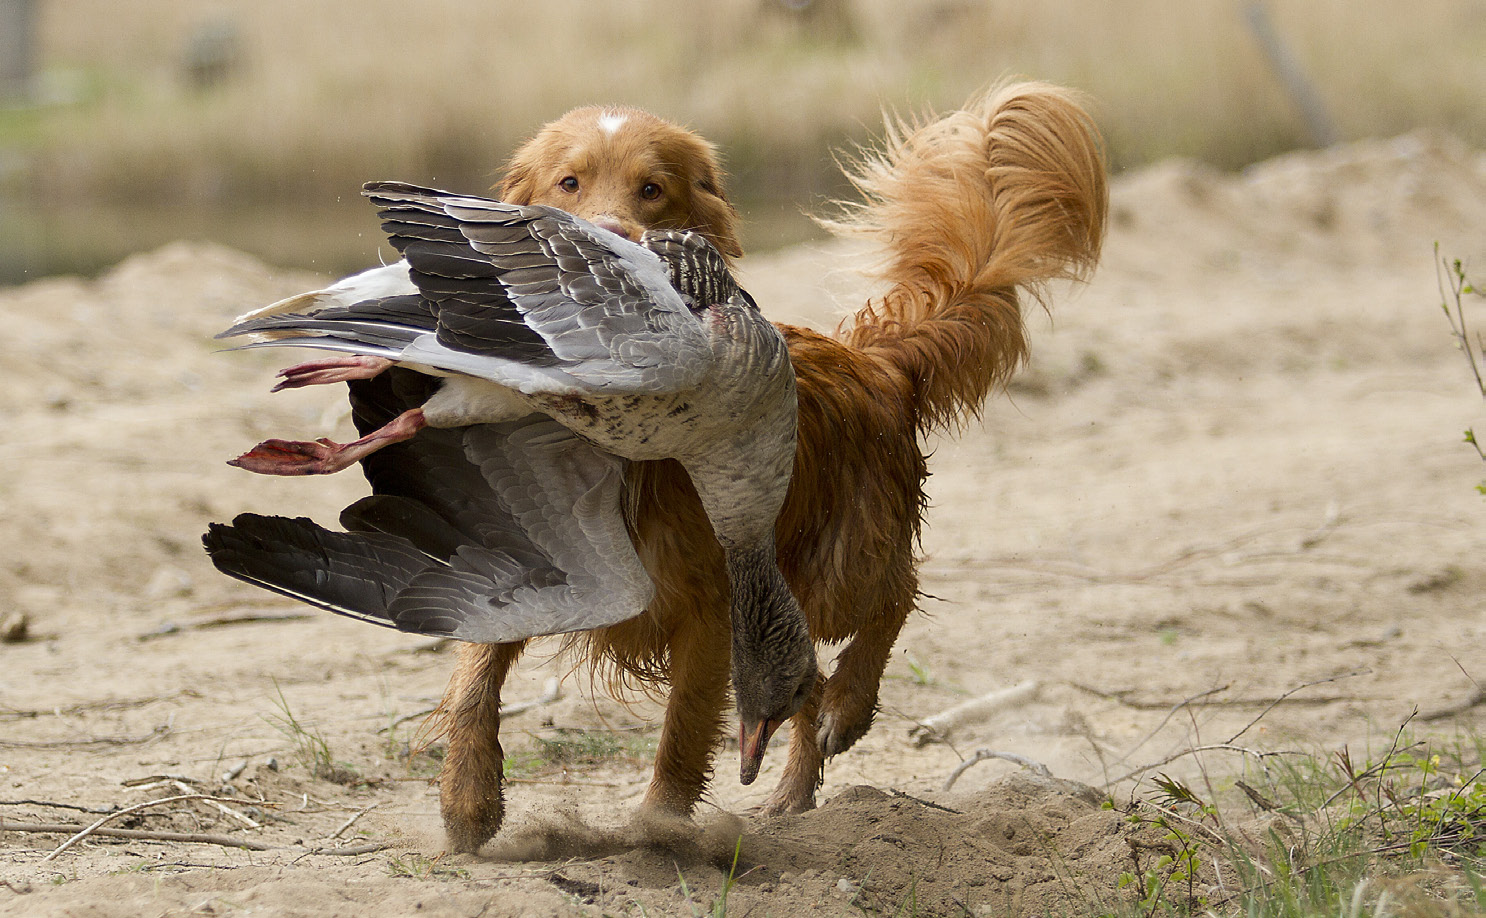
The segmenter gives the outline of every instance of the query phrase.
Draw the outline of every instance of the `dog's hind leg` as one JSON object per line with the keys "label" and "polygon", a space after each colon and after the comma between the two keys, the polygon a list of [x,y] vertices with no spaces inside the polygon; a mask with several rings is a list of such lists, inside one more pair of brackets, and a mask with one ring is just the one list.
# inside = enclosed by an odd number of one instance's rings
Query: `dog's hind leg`
{"label": "dog's hind leg", "polygon": [[499,741],[501,688],[511,668],[525,646],[525,642],[500,644],[460,644],[458,661],[439,712],[448,735],[448,749],[440,775],[441,812],[449,843],[453,851],[473,853],[497,832],[503,819],[503,750]]}

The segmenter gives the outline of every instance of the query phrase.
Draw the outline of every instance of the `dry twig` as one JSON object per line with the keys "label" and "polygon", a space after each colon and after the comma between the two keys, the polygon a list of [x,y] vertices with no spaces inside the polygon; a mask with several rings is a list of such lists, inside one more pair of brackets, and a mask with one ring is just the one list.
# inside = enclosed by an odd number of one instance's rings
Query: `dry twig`
{"label": "dry twig", "polygon": [[954,728],[982,721],[1001,709],[1031,700],[1037,695],[1041,685],[1036,681],[1027,681],[1011,687],[999,689],[956,705],[915,723],[908,732],[918,747],[943,741]]}
{"label": "dry twig", "polygon": [[109,822],[123,816],[159,805],[194,800],[204,800],[215,799],[208,795],[191,793],[149,801],[119,810],[102,817],[89,826],[82,829],[42,859],[43,863],[52,860],[78,842],[95,832]]}
{"label": "dry twig", "polygon": [[946,791],[950,790],[962,774],[971,767],[980,762],[992,759],[999,759],[1015,763],[1043,777],[1053,777],[1050,769],[1044,764],[1013,753],[998,752],[982,748],[960,763],[947,778],[942,789]]}
{"label": "dry twig", "polygon": [[[171,777],[151,783],[124,782],[128,786],[136,787],[141,790],[149,790],[159,787],[168,786],[181,791],[189,795],[198,793],[189,786],[185,779],[178,777]],[[223,804],[219,800],[228,798],[204,798],[203,801],[223,814],[242,823],[249,828],[261,829],[262,825],[243,814]]]}
{"label": "dry twig", "polygon": [[99,815],[113,812],[113,808],[90,807],[65,803],[34,799],[19,799],[15,800],[0,800],[0,806],[38,806],[57,809],[65,809]]}
{"label": "dry twig", "polygon": [[[186,833],[167,831],[121,829],[104,826],[93,830],[90,835],[149,841],[204,844],[258,851],[283,850],[304,850],[304,855],[347,856],[359,856],[393,847],[392,842],[380,842],[340,848],[311,847],[302,849],[298,846],[278,846],[255,840],[207,833]],[[72,834],[85,827],[71,824],[23,824],[9,822],[0,817],[0,832],[8,831],[41,834]]]}
{"label": "dry twig", "polygon": [[36,709],[0,709],[0,721],[27,719],[33,719],[45,716],[71,716],[88,712],[126,709],[140,707],[182,696],[194,696],[198,693],[188,690],[165,696],[153,696],[135,699],[117,700],[105,700],[78,704],[63,708],[61,707],[44,710]]}
{"label": "dry twig", "polygon": [[139,634],[137,638],[140,642],[189,631],[204,630],[253,623],[274,623],[305,620],[315,617],[312,613],[302,612],[279,612],[277,613],[242,613],[180,623],[166,621],[153,630]]}
{"label": "dry twig", "polygon": [[168,735],[171,729],[170,724],[159,724],[150,733],[138,736],[104,736],[73,740],[41,741],[0,740],[0,748],[58,749],[105,745],[114,746],[147,744]]}
{"label": "dry twig", "polygon": [[359,810],[343,823],[326,838],[334,839],[339,837],[353,826],[358,821],[370,811],[380,806],[380,803],[375,803]]}
{"label": "dry twig", "polygon": [[1486,687],[1477,686],[1473,692],[1462,701],[1417,715],[1420,721],[1433,721],[1445,719],[1469,711],[1478,706],[1486,704]]}
{"label": "dry twig", "polygon": [[[208,844],[252,850],[273,850],[276,846],[259,841],[205,833],[186,833],[167,831],[121,829],[103,826],[95,828],[87,834],[95,836],[171,842]],[[29,824],[13,823],[0,817],[0,832],[13,832],[47,834],[72,834],[88,827],[71,824]],[[46,859],[52,858],[57,852],[52,852]]]}

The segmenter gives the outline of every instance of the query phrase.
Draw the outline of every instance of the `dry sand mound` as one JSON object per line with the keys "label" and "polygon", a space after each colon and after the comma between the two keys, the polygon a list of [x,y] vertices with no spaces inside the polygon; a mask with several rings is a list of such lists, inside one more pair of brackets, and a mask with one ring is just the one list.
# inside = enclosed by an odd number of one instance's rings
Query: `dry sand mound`
{"label": "dry sand mound", "polygon": [[[1361,750],[1421,711],[1411,730],[1442,733],[1486,727],[1476,685],[1486,676],[1481,467],[1458,433],[1480,419],[1482,404],[1438,310],[1431,246],[1486,267],[1486,159],[1446,138],[1416,135],[1285,157],[1232,176],[1171,162],[1118,179],[1107,258],[1090,288],[1059,292],[1051,324],[1038,321],[1032,366],[977,426],[935,443],[924,569],[925,614],[910,621],[888,673],[876,728],[828,766],[821,808],[798,818],[741,819],[778,777],[782,746],[752,789],[735,783],[736,750],[724,750],[701,827],[629,827],[647,779],[655,703],[616,704],[571,676],[560,699],[509,720],[510,826],[482,858],[440,858],[433,756],[406,754],[421,712],[439,696],[450,662],[439,645],[309,611],[217,576],[198,549],[203,526],[246,509],[333,518],[365,485],[352,474],[312,482],[256,478],[222,463],[263,436],[345,435],[339,392],[267,393],[274,356],[217,354],[209,337],[239,312],[313,283],[210,245],[180,244],[131,259],[96,281],[51,280],[1,292],[0,619],[26,617],[24,640],[0,645],[0,818],[10,825],[73,822],[191,788],[228,798],[227,811],[197,800],[145,809],[110,825],[137,830],[227,834],[280,847],[252,852],[196,842],[94,837],[44,862],[63,836],[0,830],[0,915],[427,915],[688,914],[707,911],[735,871],[728,904],[739,914],[1067,914],[1132,895],[1116,886],[1150,840],[1099,802],[1112,792],[1121,805],[1154,763],[1175,776],[1232,775],[1247,767],[1242,752],[1179,755],[1193,746]],[[864,294],[849,248],[832,243],[750,260],[745,282],[774,317],[828,327]],[[1011,687],[1011,697],[919,744],[914,724],[967,699]],[[1043,762],[1059,779],[1037,780],[998,759],[975,766],[947,793],[944,778],[978,746]],[[536,655],[511,680],[509,699],[536,698],[566,664]],[[1232,877],[1210,875],[1200,883],[1230,893]],[[362,854],[317,853],[338,844]]]}

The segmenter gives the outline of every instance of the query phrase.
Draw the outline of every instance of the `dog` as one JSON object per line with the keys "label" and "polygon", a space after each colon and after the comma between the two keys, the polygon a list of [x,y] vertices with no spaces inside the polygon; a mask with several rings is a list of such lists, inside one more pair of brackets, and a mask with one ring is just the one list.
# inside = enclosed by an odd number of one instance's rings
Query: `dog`
{"label": "dog", "polygon": [[[791,725],[787,763],[762,812],[793,813],[813,808],[826,758],[847,750],[870,729],[877,709],[879,683],[894,643],[918,596],[917,557],[928,471],[919,438],[970,420],[1027,356],[1023,297],[1046,304],[1046,284],[1057,278],[1085,279],[1098,261],[1107,213],[1106,167],[1099,133],[1076,94],[1041,82],[995,86],[936,121],[889,122],[881,149],[864,153],[846,169],[863,198],[824,224],[835,233],[863,237],[879,251],[882,292],[832,335],[782,325],[798,385],[799,429],[792,483],[775,529],[779,564],[807,617],[815,644],[845,644],[829,677],[822,675]],[[729,654],[728,583],[723,556],[687,475],[675,461],[632,463],[624,486],[628,533],[656,587],[646,613],[620,624],[571,636],[568,641],[618,688],[626,684],[671,687],[643,814],[689,816],[707,786],[728,710]],[[633,240],[649,228],[702,232],[728,258],[739,257],[737,218],[715,147],[690,131],[636,108],[588,106],[546,125],[511,156],[497,190],[504,202],[555,206]],[[457,665],[437,716],[449,743],[440,778],[441,812],[452,849],[472,853],[497,832],[503,819],[503,753],[499,740],[501,687],[525,642],[459,645]]]}

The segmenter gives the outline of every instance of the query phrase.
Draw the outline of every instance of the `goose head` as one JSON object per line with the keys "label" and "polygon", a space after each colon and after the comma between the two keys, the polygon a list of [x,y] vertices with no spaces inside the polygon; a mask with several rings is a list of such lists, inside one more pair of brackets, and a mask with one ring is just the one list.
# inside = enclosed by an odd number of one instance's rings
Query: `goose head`
{"label": "goose head", "polygon": [[746,786],[756,779],[770,738],[778,726],[798,713],[809,698],[818,680],[818,666],[804,616],[777,565],[772,537],[750,546],[724,547],[732,593],[730,613],[732,621],[732,681],[740,725],[740,782]]}

